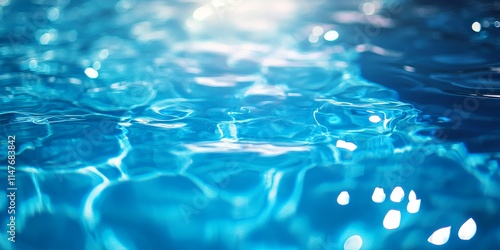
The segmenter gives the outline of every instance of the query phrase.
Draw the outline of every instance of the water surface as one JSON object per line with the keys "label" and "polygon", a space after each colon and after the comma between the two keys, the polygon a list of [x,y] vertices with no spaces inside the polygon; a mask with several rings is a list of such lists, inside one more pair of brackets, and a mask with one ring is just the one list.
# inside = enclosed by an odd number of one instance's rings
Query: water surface
{"label": "water surface", "polygon": [[[500,196],[499,145],[499,67],[500,9],[497,1],[461,1],[456,3],[419,1],[271,1],[97,1],[41,0],[37,1],[0,1],[0,73],[2,144],[7,148],[7,135],[16,135],[16,243],[9,242],[7,232],[1,231],[0,249],[400,249],[493,249],[500,245]],[[7,198],[0,202],[3,223],[9,223]],[[0,179],[7,186],[7,166],[3,164]],[[7,149],[0,151],[2,162],[7,162]]]}

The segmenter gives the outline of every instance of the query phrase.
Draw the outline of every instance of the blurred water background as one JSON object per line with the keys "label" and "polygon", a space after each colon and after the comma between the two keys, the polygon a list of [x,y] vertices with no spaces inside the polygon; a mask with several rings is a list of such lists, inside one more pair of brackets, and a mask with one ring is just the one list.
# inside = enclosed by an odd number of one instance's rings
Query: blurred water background
{"label": "blurred water background", "polygon": [[[7,147],[7,135],[16,135],[16,243],[8,241],[7,225],[0,233],[0,249],[350,249],[496,249],[500,247],[500,128],[500,1],[440,1],[212,0],[140,1],[0,0],[0,116],[2,149]],[[6,188],[0,190],[1,197],[7,196],[7,152],[1,149],[0,181]],[[9,224],[8,198],[0,200],[1,223]]]}

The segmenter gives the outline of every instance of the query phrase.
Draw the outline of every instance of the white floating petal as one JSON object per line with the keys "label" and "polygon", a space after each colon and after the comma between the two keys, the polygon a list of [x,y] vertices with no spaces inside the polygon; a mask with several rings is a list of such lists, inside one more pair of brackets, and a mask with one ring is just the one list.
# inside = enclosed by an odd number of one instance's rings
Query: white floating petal
{"label": "white floating petal", "polygon": [[355,235],[350,237],[345,241],[344,246],[344,250],[359,250],[362,246],[363,242],[361,237],[359,235]]}
{"label": "white floating petal", "polygon": [[409,194],[409,197],[408,198],[410,201],[415,200],[417,199],[416,194],[412,189]]}
{"label": "white floating petal", "polygon": [[461,226],[458,232],[458,235],[461,240],[469,240],[474,237],[475,234],[477,230],[477,226],[475,222],[472,218],[470,218]]}
{"label": "white floating petal", "polygon": [[419,199],[415,199],[417,200],[410,200],[407,206],[407,210],[408,212],[413,214],[418,212],[420,208],[421,200]]}
{"label": "white floating petal", "polygon": [[404,197],[404,191],[401,186],[396,186],[398,187],[395,187],[390,196],[391,201],[396,202],[401,202]]}
{"label": "white floating petal", "polygon": [[389,229],[389,230],[398,228],[400,224],[401,216],[401,212],[398,210],[390,210],[386,215],[383,221],[383,224],[384,228]]}
{"label": "white floating petal", "polygon": [[385,200],[386,196],[386,194],[384,192],[383,188],[376,187],[372,195],[372,201],[376,203],[381,203]]}
{"label": "white floating petal", "polygon": [[343,191],[338,195],[337,200],[338,204],[341,205],[347,205],[349,203],[350,197],[348,192],[347,191]]}
{"label": "white floating petal", "polygon": [[449,239],[450,234],[451,230],[451,226],[446,227],[436,230],[428,239],[428,243],[429,242],[435,245],[444,245]]}

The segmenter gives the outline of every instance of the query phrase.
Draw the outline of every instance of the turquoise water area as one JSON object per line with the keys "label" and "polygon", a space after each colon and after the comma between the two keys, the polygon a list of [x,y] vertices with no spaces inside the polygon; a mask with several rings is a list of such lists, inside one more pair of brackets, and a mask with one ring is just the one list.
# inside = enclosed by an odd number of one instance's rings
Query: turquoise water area
{"label": "turquoise water area", "polygon": [[[30,1],[0,0],[0,122],[1,126],[0,203],[1,222],[0,249],[44,250],[161,249],[492,249],[500,247],[499,92],[500,6],[497,1],[402,1],[244,0],[98,1],[42,0]],[[8,145],[15,145],[15,173],[10,169]],[[15,189],[15,208],[9,195]],[[15,175],[15,185],[9,183],[9,175]],[[7,224],[15,220],[15,231]],[[8,211],[15,209],[14,220]]]}

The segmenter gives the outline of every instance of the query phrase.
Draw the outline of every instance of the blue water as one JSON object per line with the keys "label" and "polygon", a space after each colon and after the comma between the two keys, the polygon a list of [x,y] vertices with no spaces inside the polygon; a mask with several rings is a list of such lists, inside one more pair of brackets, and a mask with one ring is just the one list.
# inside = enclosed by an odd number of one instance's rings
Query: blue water
{"label": "blue water", "polygon": [[[496,1],[408,1],[244,0],[98,1],[42,0],[30,1],[0,0],[0,118],[1,130],[0,200],[0,249],[46,250],[162,249],[500,249],[500,115],[500,3]],[[15,174],[9,166],[9,145],[15,145]],[[15,186],[15,207],[12,202],[11,188]],[[15,175],[15,183],[9,183],[9,175]],[[8,224],[15,221],[14,231]]]}

